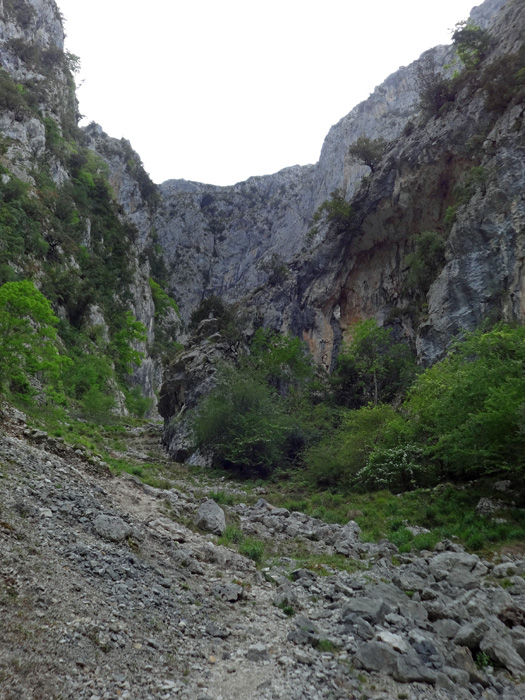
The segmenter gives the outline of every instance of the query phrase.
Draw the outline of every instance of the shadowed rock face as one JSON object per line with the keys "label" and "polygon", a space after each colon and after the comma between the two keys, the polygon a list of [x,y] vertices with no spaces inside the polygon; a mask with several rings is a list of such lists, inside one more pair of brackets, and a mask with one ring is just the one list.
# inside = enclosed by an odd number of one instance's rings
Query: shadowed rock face
{"label": "shadowed rock face", "polygon": [[[183,303],[186,318],[204,295],[214,292],[231,302],[245,300],[268,326],[303,334],[317,360],[329,367],[340,340],[357,319],[376,317],[381,324],[395,317],[399,332],[413,339],[421,360],[430,363],[441,356],[455,333],[464,328],[472,328],[490,313],[510,320],[522,318],[520,257],[523,208],[521,204],[523,147],[520,131],[522,108],[516,103],[498,115],[485,109],[485,93],[479,77],[483,68],[500,55],[517,50],[521,44],[519,27],[524,25],[522,4],[493,0],[473,9],[473,20],[491,31],[492,49],[480,70],[440,115],[424,121],[419,114],[417,81],[418,65],[430,57],[438,67],[453,60],[451,47],[433,48],[418,61],[394,73],[363,102],[329,131],[317,165],[288,168],[274,175],[254,178],[231,187],[216,187],[185,181],[168,181],[161,186],[162,202],[153,221],[169,267],[171,287]],[[446,264],[425,296],[416,299],[406,291],[406,256],[414,250],[416,236],[425,231],[435,231],[447,239]],[[308,236],[315,210],[336,188],[353,201],[354,219],[350,228],[336,234],[325,226],[313,238]],[[360,183],[369,168],[352,163],[347,150],[362,135],[391,142],[384,159],[368,184]],[[468,185],[469,192],[458,207],[458,188],[466,189],[471,168],[482,168],[484,181]],[[444,223],[448,207],[457,206],[455,222]]]}
{"label": "shadowed rock face", "polygon": [[[372,318],[392,326],[398,336],[410,339],[422,363],[429,364],[442,357],[455,334],[475,327],[486,318],[525,321],[523,269],[525,206],[522,195],[524,185],[523,90],[496,111],[488,109],[484,71],[496,60],[521,49],[525,22],[525,5],[494,0],[475,9],[473,19],[490,30],[491,48],[480,68],[465,79],[452,100],[436,115],[426,117],[419,113],[417,85],[418,62],[393,74],[373,94],[331,129],[325,141],[319,162],[314,166],[296,167],[223,189],[184,181],[170,181],[161,186],[162,202],[155,219],[157,233],[170,266],[171,287],[184,302],[187,316],[205,293],[216,293],[231,301],[241,301],[264,325],[304,337],[316,361],[330,370],[339,347],[357,320]],[[444,241],[444,260],[432,270],[425,290],[408,286],[408,256],[415,252],[418,238],[424,232],[434,232]],[[308,235],[315,209],[337,188],[352,202],[353,216],[346,227],[322,226],[313,237]],[[369,168],[351,163],[347,148],[362,134],[390,141],[384,157],[372,176],[362,181]],[[439,47],[423,55],[421,62],[431,57],[437,65],[444,65],[454,57],[451,48]],[[162,394],[167,397],[172,375],[168,369]]]}

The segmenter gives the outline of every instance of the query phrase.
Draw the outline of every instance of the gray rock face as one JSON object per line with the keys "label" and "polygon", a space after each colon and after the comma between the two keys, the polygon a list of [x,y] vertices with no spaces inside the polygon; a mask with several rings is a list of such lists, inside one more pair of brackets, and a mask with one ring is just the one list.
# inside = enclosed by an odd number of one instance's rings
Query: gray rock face
{"label": "gray rock face", "polygon": [[195,525],[208,532],[216,534],[222,534],[226,527],[225,514],[221,507],[213,500],[209,499],[200,506],[195,517]]}
{"label": "gray rock face", "polygon": [[[499,113],[487,110],[485,88],[480,80],[463,88],[438,116],[421,116],[418,101],[417,77],[419,61],[392,74],[373,94],[330,130],[317,165],[288,169],[264,178],[254,178],[227,189],[171,180],[161,186],[161,201],[155,225],[169,263],[172,289],[187,302],[186,317],[205,294],[216,293],[231,302],[240,301],[265,325],[303,337],[317,362],[330,370],[339,349],[357,320],[370,318],[393,324],[398,336],[407,338],[415,347],[421,362],[428,365],[442,357],[455,334],[475,327],[490,314],[508,321],[525,321],[521,264],[525,219],[523,163],[525,156],[522,133],[514,126],[522,122],[522,107],[519,95]],[[523,4],[491,0],[476,8],[473,19],[489,29],[492,39],[491,51],[480,70],[520,45],[520,28],[525,22]],[[414,252],[419,233],[432,230],[445,239],[445,261],[426,293],[407,290],[407,256]],[[354,216],[344,232],[322,225],[313,239],[307,236],[315,210],[337,187],[351,200]],[[385,156],[367,183],[361,181],[369,168],[351,163],[347,149],[362,134],[390,141]],[[443,67],[452,58],[451,48],[438,47],[421,57]],[[466,590],[473,582],[466,574],[459,574]],[[474,171],[481,173],[479,182],[470,179]],[[163,414],[168,422],[174,413]]]}

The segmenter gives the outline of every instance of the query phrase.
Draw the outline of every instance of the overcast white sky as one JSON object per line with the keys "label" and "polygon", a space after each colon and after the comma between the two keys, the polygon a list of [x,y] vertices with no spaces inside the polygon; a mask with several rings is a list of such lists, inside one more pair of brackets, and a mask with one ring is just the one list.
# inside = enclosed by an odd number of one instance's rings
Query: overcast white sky
{"label": "overcast white sky", "polygon": [[66,47],[82,59],[78,96],[85,123],[94,120],[111,136],[129,138],[155,183],[176,177],[216,184],[232,184],[254,175],[273,173],[286,166],[317,162],[326,132],[400,65],[406,65],[437,43],[450,43],[450,30],[481,0],[258,0],[56,0],[66,20]]}

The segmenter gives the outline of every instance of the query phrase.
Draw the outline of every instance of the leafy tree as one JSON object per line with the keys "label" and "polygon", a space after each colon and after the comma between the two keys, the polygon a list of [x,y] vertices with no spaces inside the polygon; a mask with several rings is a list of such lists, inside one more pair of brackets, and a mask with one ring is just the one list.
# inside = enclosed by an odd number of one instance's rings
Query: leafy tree
{"label": "leafy tree", "polygon": [[355,143],[350,146],[348,153],[351,159],[355,162],[361,163],[369,167],[373,174],[382,159],[389,143],[383,138],[371,139],[365,136],[360,136]]}
{"label": "leafy tree", "polygon": [[287,438],[294,426],[294,420],[284,409],[284,404],[280,402],[273,389],[248,370],[241,371],[225,366],[219,374],[217,386],[200,406],[192,424],[197,448],[212,449],[216,466],[232,469],[246,476],[250,475],[267,476],[285,461]]}
{"label": "leafy tree", "polygon": [[278,333],[269,329],[259,328],[256,332],[250,347],[250,353],[245,359],[244,363],[264,381],[277,388],[284,389],[293,385],[297,386],[313,377],[313,367],[312,362],[304,343],[297,337],[291,335]]}
{"label": "leafy tree", "polygon": [[481,330],[467,335],[464,341],[455,345],[448,357],[428,369],[416,379],[405,405],[410,421],[414,440],[426,447],[427,455],[451,474],[461,477],[508,469],[521,470],[525,467],[525,327],[516,327],[500,324],[488,332]]}
{"label": "leafy tree", "polygon": [[484,57],[490,44],[490,37],[487,31],[476,25],[469,19],[461,21],[455,25],[455,30],[452,36],[453,43],[456,48],[456,53],[466,68],[470,70],[476,68]]}
{"label": "leafy tree", "polygon": [[339,356],[333,379],[336,401],[349,407],[356,408],[370,402],[376,404],[389,401],[409,386],[415,376],[415,363],[409,347],[404,343],[395,341],[392,333],[389,329],[378,326],[374,319],[358,322],[352,329],[353,336],[351,341]]}
{"label": "leafy tree", "polygon": [[50,303],[30,280],[15,282],[7,282],[0,289],[0,391],[9,384],[27,388],[27,377],[42,372],[52,377],[57,377],[63,364],[55,344],[58,320],[52,310]]}
{"label": "leafy tree", "polygon": [[145,326],[135,318],[131,312],[127,311],[123,316],[123,327],[115,333],[110,344],[110,350],[114,358],[117,374],[121,376],[132,373],[134,364],[140,367],[144,354],[136,349],[136,344],[141,343],[145,343],[147,339],[147,334]]}

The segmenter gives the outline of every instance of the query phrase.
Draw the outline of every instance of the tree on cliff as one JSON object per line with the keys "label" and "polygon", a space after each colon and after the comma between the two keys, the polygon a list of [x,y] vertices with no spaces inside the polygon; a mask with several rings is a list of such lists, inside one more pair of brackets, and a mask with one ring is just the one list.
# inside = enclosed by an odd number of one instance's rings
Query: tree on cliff
{"label": "tree on cliff", "polygon": [[365,136],[360,136],[355,143],[350,146],[348,153],[352,161],[368,166],[373,173],[382,159],[387,147],[388,143],[385,139],[380,138],[376,139],[371,139]]}

